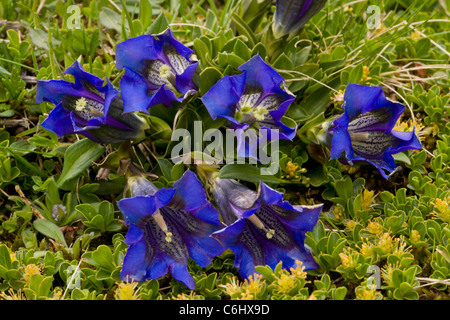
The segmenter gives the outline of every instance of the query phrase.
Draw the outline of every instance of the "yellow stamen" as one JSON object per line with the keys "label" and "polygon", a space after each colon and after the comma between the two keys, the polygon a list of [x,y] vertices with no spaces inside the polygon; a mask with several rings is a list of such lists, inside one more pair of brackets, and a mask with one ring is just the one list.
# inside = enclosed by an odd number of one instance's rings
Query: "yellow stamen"
{"label": "yellow stamen", "polygon": [[168,228],[162,215],[158,209],[152,216],[157,224],[166,235],[165,239],[167,242],[171,242],[172,240],[172,233],[168,231]]}
{"label": "yellow stamen", "polygon": [[369,137],[369,133],[367,132],[349,132],[350,136],[352,141],[366,141]]}
{"label": "yellow stamen", "polygon": [[253,112],[253,114],[256,120],[260,121],[264,120],[266,114],[270,113],[269,112],[268,110],[261,106],[258,106]]}
{"label": "yellow stamen", "polygon": [[266,233],[266,237],[269,239],[271,239],[275,233],[275,230],[271,229],[267,229],[266,227],[260,219],[254,214],[247,218],[255,225],[255,226],[265,231]]}
{"label": "yellow stamen", "polygon": [[85,110],[87,104],[87,100],[83,97],[80,98],[76,101],[75,108],[76,111],[80,111],[80,112],[84,110]]}
{"label": "yellow stamen", "polygon": [[173,73],[172,74],[172,70],[170,66],[166,64],[163,64],[159,69],[160,73],[160,77],[164,79],[168,79]]}

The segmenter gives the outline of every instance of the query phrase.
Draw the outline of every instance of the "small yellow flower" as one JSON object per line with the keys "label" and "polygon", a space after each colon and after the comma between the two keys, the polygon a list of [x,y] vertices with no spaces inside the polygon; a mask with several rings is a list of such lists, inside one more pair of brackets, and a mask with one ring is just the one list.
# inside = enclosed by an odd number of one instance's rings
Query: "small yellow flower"
{"label": "small yellow flower", "polygon": [[344,99],[344,91],[342,90],[338,90],[338,92],[333,95],[335,96],[331,97],[330,96],[330,100],[335,104],[339,104],[343,103]]}
{"label": "small yellow flower", "polygon": [[375,35],[379,35],[383,33],[387,30],[387,28],[382,22],[375,31]]}
{"label": "small yellow flower", "polygon": [[344,252],[340,253],[339,256],[341,260],[341,262],[344,268],[353,268],[357,265],[357,261],[352,254],[353,249],[344,248]]}
{"label": "small yellow flower", "polygon": [[365,258],[370,258],[375,259],[375,253],[373,249],[372,244],[371,244],[367,242],[363,243],[361,247],[360,252]]}
{"label": "small yellow flower", "polygon": [[368,66],[363,66],[363,73],[362,77],[361,82],[365,82],[370,79],[369,74],[370,74],[370,70]]}
{"label": "small yellow flower", "polygon": [[29,285],[31,278],[34,275],[41,274],[41,270],[40,270],[39,266],[38,266],[34,264],[30,264],[23,267],[23,278],[25,281],[27,286]]}
{"label": "small yellow flower", "polygon": [[412,243],[416,244],[420,242],[420,234],[418,230],[411,230],[410,238],[411,242],[414,242]]}
{"label": "small yellow flower", "polygon": [[445,222],[450,223],[450,197],[448,197],[443,199],[437,199],[431,203],[434,205],[434,209],[431,213],[433,216],[442,220]]}
{"label": "small yellow flower", "polygon": [[412,31],[410,36],[412,40],[413,38],[414,40],[419,38],[421,37],[421,33],[420,31],[416,29],[415,31],[414,29],[413,33]]}
{"label": "small yellow flower", "polygon": [[369,209],[375,198],[374,195],[374,191],[372,191],[365,189],[362,194],[361,197],[361,204],[362,210],[366,210]]}
{"label": "small yellow flower", "polygon": [[340,205],[336,205],[333,210],[333,215],[336,220],[341,220],[344,216],[344,208]]}
{"label": "small yellow flower", "polygon": [[381,249],[382,249],[385,254],[390,253],[392,252],[394,248],[394,244],[395,244],[392,236],[388,233],[383,233],[380,237],[379,242],[378,240],[377,247]]}
{"label": "small yellow flower", "polygon": [[7,292],[8,292],[8,294],[5,292],[0,292],[0,300],[27,300],[26,295],[25,297],[20,289],[19,289],[16,294],[12,288],[9,288]]}
{"label": "small yellow flower", "polygon": [[382,294],[379,292],[377,292],[376,288],[369,288],[369,287],[365,285],[361,285],[355,289],[356,296],[356,300],[382,300],[383,298]]}
{"label": "small yellow flower", "polygon": [[357,224],[358,223],[354,220],[348,220],[344,221],[344,223],[345,224],[347,229],[352,233],[355,228]]}
{"label": "small yellow flower", "polygon": [[122,283],[118,283],[118,287],[116,289],[114,293],[115,300],[138,300],[140,299],[140,295],[135,290],[138,283],[134,282],[120,282]]}
{"label": "small yellow flower", "polygon": [[372,221],[370,222],[369,222],[366,229],[368,232],[372,234],[377,235],[381,234],[383,231],[383,225],[380,223],[376,221]]}

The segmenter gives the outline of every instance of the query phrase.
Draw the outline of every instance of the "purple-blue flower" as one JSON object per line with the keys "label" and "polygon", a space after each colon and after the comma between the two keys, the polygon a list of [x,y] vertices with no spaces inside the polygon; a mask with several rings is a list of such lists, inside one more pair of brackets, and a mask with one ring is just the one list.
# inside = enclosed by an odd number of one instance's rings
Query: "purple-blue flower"
{"label": "purple-blue flower", "polygon": [[73,75],[76,83],[60,80],[37,81],[36,102],[41,103],[48,100],[56,105],[47,118],[43,122],[41,127],[54,132],[60,137],[67,134],[81,134],[97,142],[104,143],[113,143],[129,139],[139,138],[144,136],[143,130],[148,126],[142,119],[133,113],[124,113],[122,101],[118,96],[118,92],[107,78],[105,86],[103,80],[83,70],[79,62],[75,61],[64,73]]}
{"label": "purple-blue flower", "polygon": [[297,34],[307,22],[322,9],[326,2],[326,0],[277,0],[272,27],[275,38],[281,37],[287,34]]}
{"label": "purple-blue flower", "polygon": [[351,165],[356,161],[365,161],[375,166],[384,178],[388,178],[396,169],[396,164],[392,155],[407,150],[420,149],[422,146],[414,130],[410,132],[405,132],[393,130],[398,119],[404,111],[404,105],[390,101],[385,98],[382,87],[376,87],[353,84],[348,84],[344,94],[344,114],[335,120],[328,124],[327,132],[331,139],[330,159],[342,159]]}
{"label": "purple-blue flower", "polygon": [[267,265],[273,268],[281,261],[284,268],[288,269],[296,267],[296,261],[301,261],[306,270],[320,268],[304,244],[305,232],[312,231],[318,220],[323,205],[309,206],[292,205],[287,201],[283,201],[283,194],[269,187],[261,182],[257,193],[234,180],[217,178],[214,180],[213,195],[223,220],[227,227],[212,234],[225,248],[230,248],[235,254],[235,265],[239,270],[242,277],[247,278],[256,272],[255,266],[262,265]]}
{"label": "purple-blue flower", "polygon": [[[266,130],[267,140],[272,140],[274,136],[283,139],[292,140],[295,136],[296,128],[291,128],[282,123],[281,119],[286,112],[290,104],[295,100],[295,96],[288,92],[281,86],[284,86],[284,79],[258,55],[256,55],[238,68],[242,73],[237,75],[229,76],[228,75],[219,80],[201,99],[214,121],[218,117],[222,117],[230,121],[232,128],[237,131],[238,146],[243,146],[237,150],[239,156],[249,156],[248,149],[252,147],[242,143],[241,138],[242,133],[248,128],[253,127],[261,131]],[[272,131],[278,130],[277,135]]]}
{"label": "purple-blue flower", "polygon": [[220,221],[218,211],[208,202],[202,185],[194,173],[188,170],[181,178],[173,184],[173,188],[165,188],[159,189],[143,177],[131,177],[129,181],[131,188],[131,198],[120,199],[118,206],[124,216],[126,222],[129,226],[125,241],[128,246],[121,273],[121,279],[140,282],[146,279],[157,279],[165,275],[169,271],[173,278],[181,282],[191,289],[195,289],[195,282],[187,269],[188,258],[191,258],[202,267],[209,265],[213,258],[223,252],[224,248],[214,239],[210,235],[224,226]]}
{"label": "purple-blue flower", "polygon": [[144,35],[128,39],[116,45],[116,64],[118,69],[125,68],[125,72],[121,79],[120,85],[125,111],[139,111],[148,112],[149,107],[159,104],[163,104],[168,107],[177,106],[187,97],[197,92],[197,87],[193,80],[198,63],[190,58],[193,51],[175,39],[171,30],[167,29],[164,33],[153,35]]}

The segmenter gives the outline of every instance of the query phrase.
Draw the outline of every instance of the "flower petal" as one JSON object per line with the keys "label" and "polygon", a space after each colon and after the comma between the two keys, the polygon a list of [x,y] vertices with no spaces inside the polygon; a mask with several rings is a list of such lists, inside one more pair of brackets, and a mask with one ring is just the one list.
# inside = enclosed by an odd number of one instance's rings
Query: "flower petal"
{"label": "flower petal", "polygon": [[157,42],[152,35],[141,35],[141,36],[130,38],[116,45],[116,67],[120,70],[126,67],[144,76],[148,60],[156,60],[162,55],[162,46],[157,44]]}
{"label": "flower petal", "polygon": [[214,121],[219,116],[234,116],[236,105],[239,101],[244,91],[245,75],[237,75],[231,77],[227,75],[221,79],[213,86],[210,89],[201,99]]}
{"label": "flower petal", "polygon": [[203,186],[193,171],[187,170],[180,179],[173,184],[173,188],[176,190],[169,205],[172,208],[190,211],[193,215],[202,220],[211,224],[220,225],[219,214],[215,208],[208,202]]}
{"label": "flower petal", "polygon": [[339,159],[344,151],[345,152],[345,156],[350,162],[353,158],[353,153],[352,144],[349,133],[344,129],[340,127],[335,127],[331,143],[330,158],[333,159]]}
{"label": "flower petal", "polygon": [[133,223],[139,226],[141,226],[145,224],[153,213],[158,209],[168,204],[172,198],[175,191],[174,189],[165,189],[163,188],[159,190],[152,196],[140,196],[129,198],[122,199],[118,201],[118,206],[121,212],[123,213],[126,223]]}
{"label": "flower petal", "polygon": [[153,258],[153,253],[151,249],[147,245],[144,238],[142,236],[139,240],[134,242],[127,250],[126,254],[124,258],[123,264],[120,276],[123,281],[137,281],[139,282],[144,281],[150,264]]}
{"label": "flower petal", "polygon": [[74,130],[70,113],[63,108],[62,103],[58,103],[54,109],[50,113],[46,119],[41,123],[42,127],[46,129],[55,132],[61,139],[65,135],[74,133]]}
{"label": "flower petal", "polygon": [[368,86],[349,83],[345,89],[344,98],[344,103],[343,107],[348,115],[349,119],[352,120],[356,116],[362,113],[365,113],[377,108],[384,106],[386,100],[381,86]]}
{"label": "flower petal", "polygon": [[261,91],[265,93],[268,92],[275,88],[279,88],[284,81],[283,77],[264,61],[259,55],[255,55],[255,56],[245,63],[241,65],[238,69],[244,72],[245,76],[245,81],[246,89],[261,88]]}

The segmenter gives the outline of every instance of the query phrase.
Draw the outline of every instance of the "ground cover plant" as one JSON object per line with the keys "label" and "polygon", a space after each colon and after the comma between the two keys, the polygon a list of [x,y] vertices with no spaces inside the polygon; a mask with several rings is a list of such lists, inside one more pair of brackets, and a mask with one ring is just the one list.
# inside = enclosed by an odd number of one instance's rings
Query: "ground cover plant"
{"label": "ground cover plant", "polygon": [[311,1],[201,0],[196,1],[132,0],[55,1],[11,0],[0,2],[0,300],[238,300],[432,300],[449,298],[450,272],[450,145],[449,103],[450,47],[450,0]]}

